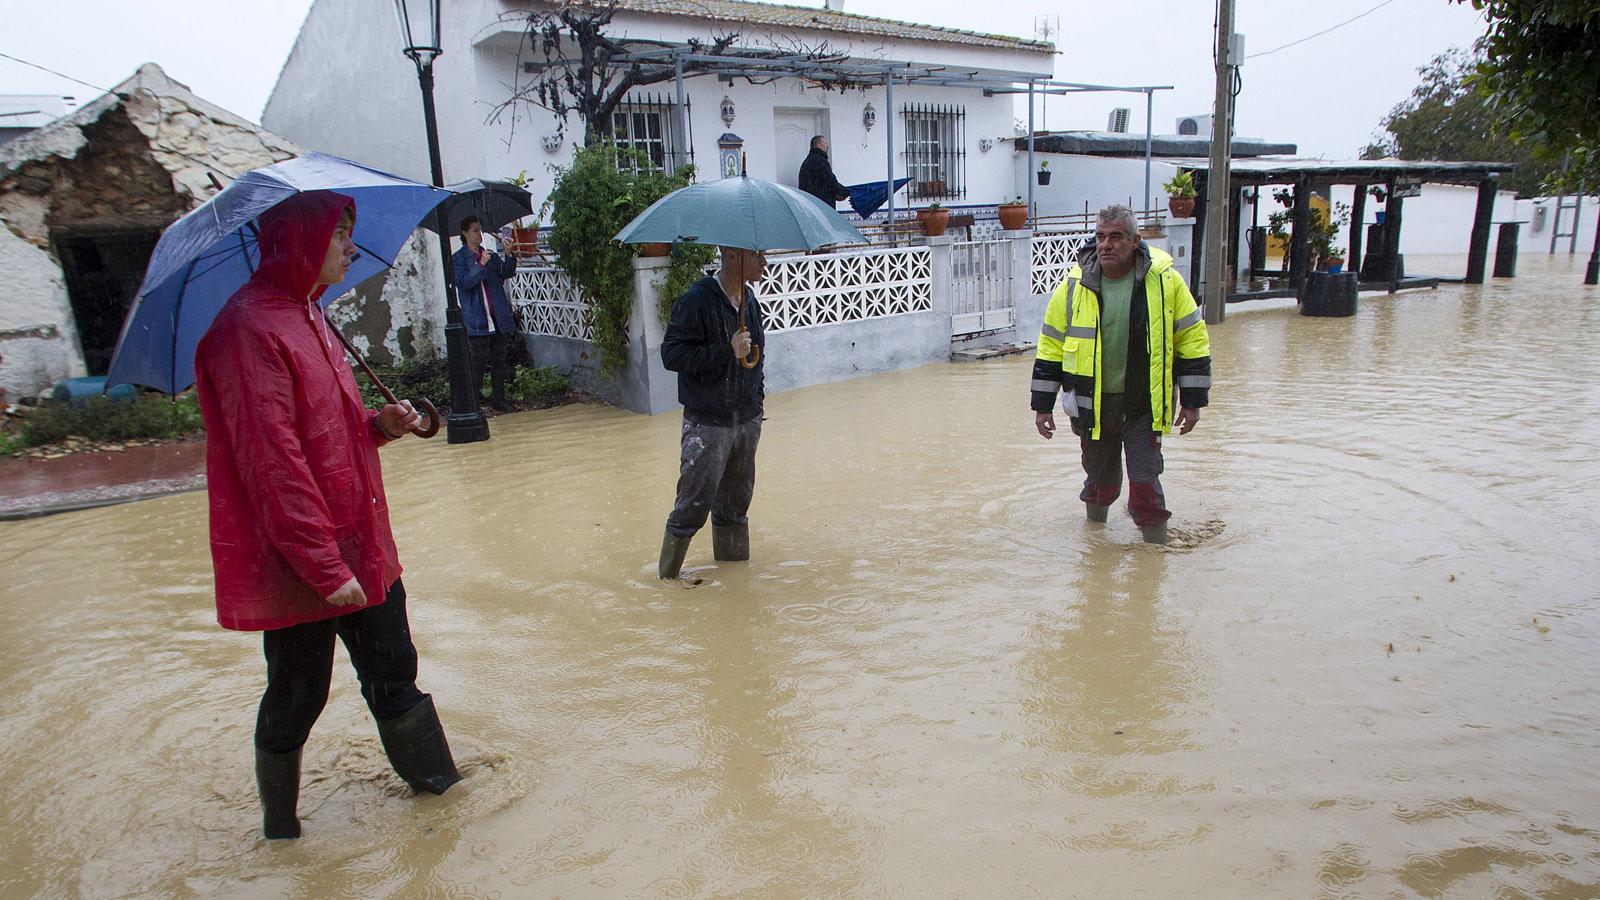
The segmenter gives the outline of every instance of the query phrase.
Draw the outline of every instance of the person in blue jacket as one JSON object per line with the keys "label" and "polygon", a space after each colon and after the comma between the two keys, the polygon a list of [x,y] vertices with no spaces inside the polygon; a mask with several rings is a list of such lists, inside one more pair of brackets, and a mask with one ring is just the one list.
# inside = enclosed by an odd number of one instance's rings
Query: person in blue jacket
{"label": "person in blue jacket", "polygon": [[500,411],[508,411],[510,407],[506,399],[508,347],[517,330],[516,320],[505,290],[504,281],[516,273],[517,260],[509,255],[493,253],[483,248],[483,234],[480,221],[475,215],[462,219],[459,229],[463,246],[452,255],[454,279],[464,325],[468,333],[470,362],[475,390],[481,383],[485,368],[491,372],[491,407]]}

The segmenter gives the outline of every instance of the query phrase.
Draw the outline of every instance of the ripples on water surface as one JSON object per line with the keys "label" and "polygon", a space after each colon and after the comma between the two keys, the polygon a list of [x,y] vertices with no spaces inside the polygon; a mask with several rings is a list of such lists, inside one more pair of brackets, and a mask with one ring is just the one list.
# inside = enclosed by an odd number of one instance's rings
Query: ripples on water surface
{"label": "ripples on water surface", "polygon": [[768,401],[749,565],[715,566],[703,533],[688,558],[707,583],[694,591],[660,587],[652,573],[674,480],[679,419],[579,406],[495,420],[493,442],[463,447],[408,441],[384,454],[426,688],[436,695],[467,780],[444,797],[412,800],[387,767],[343,656],[332,699],[307,748],[301,842],[269,846],[260,840],[248,747],[262,675],[258,638],[219,632],[211,612],[203,494],[1,525],[0,777],[9,814],[0,828],[0,894],[623,895],[945,896],[1422,894],[1591,896],[1600,891],[1596,620],[1600,299],[1567,261],[1536,258],[1516,281],[1365,299],[1355,320],[1299,319],[1290,304],[1240,310],[1214,332],[1217,384],[1197,432],[1168,441],[1167,493],[1193,549],[1148,549],[1123,515],[1102,529],[1082,523],[1074,445],[1037,439],[1026,406],[1029,359],[931,367],[783,394]]}

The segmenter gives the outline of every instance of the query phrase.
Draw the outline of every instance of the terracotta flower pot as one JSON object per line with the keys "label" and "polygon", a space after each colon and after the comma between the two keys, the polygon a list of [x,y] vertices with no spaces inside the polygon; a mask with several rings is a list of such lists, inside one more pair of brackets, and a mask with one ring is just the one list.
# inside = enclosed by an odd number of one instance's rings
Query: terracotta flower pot
{"label": "terracotta flower pot", "polygon": [[670,253],[670,244],[666,243],[642,243],[640,247],[639,255],[645,257],[667,257]]}
{"label": "terracotta flower pot", "polygon": [[537,253],[538,243],[538,228],[512,227],[512,244],[510,251],[515,257],[531,257]]}
{"label": "terracotta flower pot", "polygon": [[1015,231],[1025,229],[1028,215],[1028,208],[1026,204],[1001,204],[997,209],[1002,228],[1008,231]]}
{"label": "terracotta flower pot", "polygon": [[947,229],[949,216],[948,210],[940,209],[936,210],[924,210],[918,217],[925,235],[930,237],[943,235]]}
{"label": "terracotta flower pot", "polygon": [[1193,213],[1197,198],[1191,197],[1179,197],[1175,196],[1168,199],[1169,210],[1174,218],[1190,218]]}

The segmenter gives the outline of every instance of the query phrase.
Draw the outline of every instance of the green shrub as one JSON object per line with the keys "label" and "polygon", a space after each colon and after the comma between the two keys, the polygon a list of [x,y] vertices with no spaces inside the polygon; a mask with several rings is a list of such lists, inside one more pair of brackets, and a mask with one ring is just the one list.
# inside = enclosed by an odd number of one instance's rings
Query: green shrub
{"label": "green shrub", "polygon": [[[373,367],[376,373],[398,398],[414,400],[424,398],[431,400],[441,412],[447,412],[451,398],[447,363],[442,359],[432,359],[404,363],[401,367],[387,368]],[[356,376],[365,405],[376,410],[388,402],[372,381],[358,370]]]}
{"label": "green shrub", "polygon": [[132,402],[112,400],[102,396],[93,397],[79,405],[61,404],[50,400],[42,404],[29,415],[11,449],[59,442],[71,436],[98,441],[113,441],[178,437],[203,431],[203,425],[197,401],[192,393],[173,398],[146,392]]}
{"label": "green shrub", "polygon": [[513,370],[508,387],[508,398],[513,401],[532,404],[548,401],[560,397],[571,389],[570,380],[565,376],[558,374],[553,366],[535,367],[516,365]]}
{"label": "green shrub", "polygon": [[632,308],[634,247],[617,243],[613,237],[630,221],[659,198],[688,184],[694,170],[687,165],[670,174],[654,168],[644,152],[600,143],[578,149],[570,166],[556,167],[556,180],[545,206],[552,211],[549,247],[593,308],[593,338],[599,352],[601,371],[611,375],[621,371],[626,365],[628,318]]}
{"label": "green shrub", "polygon": [[664,327],[670,320],[671,312],[676,300],[704,275],[706,268],[716,256],[717,250],[714,245],[686,242],[681,242],[673,245],[671,252],[671,262],[667,275],[659,285],[657,302],[660,321]]}

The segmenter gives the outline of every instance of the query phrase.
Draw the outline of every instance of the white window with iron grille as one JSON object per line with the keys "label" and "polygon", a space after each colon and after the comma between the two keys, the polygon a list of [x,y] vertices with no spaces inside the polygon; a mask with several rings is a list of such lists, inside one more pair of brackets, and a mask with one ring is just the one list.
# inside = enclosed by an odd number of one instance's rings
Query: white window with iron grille
{"label": "white window with iron grille", "polygon": [[910,194],[913,198],[933,200],[961,198],[965,196],[964,107],[943,105],[909,104],[903,108],[905,142],[904,146],[905,172],[911,179]]}
{"label": "white window with iron grille", "polygon": [[670,170],[693,161],[692,146],[686,146],[677,134],[675,103],[658,96],[651,95],[631,98],[618,106],[612,113],[612,138],[619,147],[642,151],[653,168]]}

